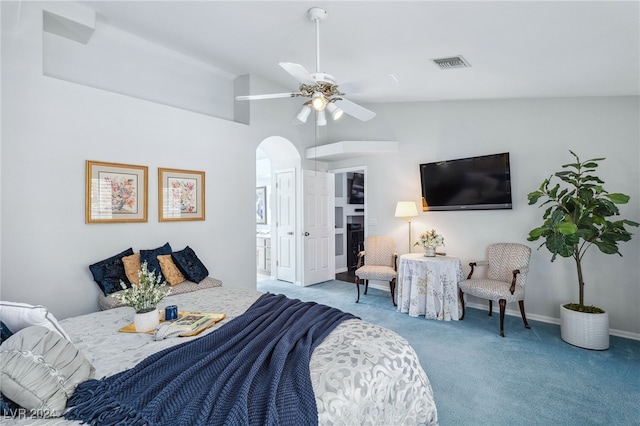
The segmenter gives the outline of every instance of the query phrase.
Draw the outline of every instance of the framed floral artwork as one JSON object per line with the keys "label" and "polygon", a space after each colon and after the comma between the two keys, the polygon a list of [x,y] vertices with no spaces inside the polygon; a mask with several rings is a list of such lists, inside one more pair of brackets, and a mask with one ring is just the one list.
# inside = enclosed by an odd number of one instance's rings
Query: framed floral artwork
{"label": "framed floral artwork", "polygon": [[205,171],[196,171],[162,168],[158,168],[158,197],[159,201],[158,212],[160,222],[176,221],[205,220]]}
{"label": "framed floral artwork", "polygon": [[148,180],[148,167],[144,166],[102,162],[86,160],[86,190],[85,223],[92,223],[147,222],[147,212],[148,200],[147,196]]}
{"label": "framed floral artwork", "polygon": [[266,186],[256,187],[256,224],[267,224],[267,207],[266,190]]}

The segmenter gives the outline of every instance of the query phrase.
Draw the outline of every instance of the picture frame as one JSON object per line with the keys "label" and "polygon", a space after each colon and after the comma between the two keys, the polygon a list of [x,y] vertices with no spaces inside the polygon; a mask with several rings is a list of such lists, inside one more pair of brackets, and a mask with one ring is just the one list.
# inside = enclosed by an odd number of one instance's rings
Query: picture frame
{"label": "picture frame", "polygon": [[262,186],[260,187],[256,187],[256,224],[267,224],[267,199],[266,186]]}
{"label": "picture frame", "polygon": [[165,168],[158,168],[158,213],[160,222],[187,221],[205,220],[205,171],[199,171]]}
{"label": "picture frame", "polygon": [[103,162],[86,160],[86,167],[85,223],[110,223],[147,222],[148,198],[148,166]]}

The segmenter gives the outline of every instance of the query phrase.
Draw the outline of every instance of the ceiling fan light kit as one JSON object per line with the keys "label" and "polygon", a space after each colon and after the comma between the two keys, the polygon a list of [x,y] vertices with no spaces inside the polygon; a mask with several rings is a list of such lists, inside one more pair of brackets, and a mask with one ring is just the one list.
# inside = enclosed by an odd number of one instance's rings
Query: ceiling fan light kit
{"label": "ceiling fan light kit", "polygon": [[328,15],[326,11],[320,8],[314,7],[307,11],[308,18],[316,24],[316,73],[310,73],[301,65],[289,62],[279,62],[280,66],[300,83],[298,92],[255,95],[237,96],[235,100],[257,100],[290,97],[306,97],[311,99],[304,103],[294,120],[305,123],[312,109],[316,111],[316,126],[326,125],[326,119],[325,108],[329,111],[333,120],[337,120],[345,113],[363,121],[368,121],[377,114],[344,98],[344,94],[339,91],[336,79],[331,75],[320,71],[320,48],[319,44],[320,38],[319,29],[320,23],[326,19]]}

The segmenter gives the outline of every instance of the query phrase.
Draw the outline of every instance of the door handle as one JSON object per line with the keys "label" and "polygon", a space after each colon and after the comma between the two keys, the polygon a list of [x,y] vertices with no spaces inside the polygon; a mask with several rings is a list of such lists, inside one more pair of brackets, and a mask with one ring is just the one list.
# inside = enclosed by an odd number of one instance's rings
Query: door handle
{"label": "door handle", "polygon": [[305,236],[309,236],[310,235],[309,232],[305,232],[304,235]]}
{"label": "door handle", "polygon": [[287,235],[291,235],[295,234],[291,231],[287,232]]}

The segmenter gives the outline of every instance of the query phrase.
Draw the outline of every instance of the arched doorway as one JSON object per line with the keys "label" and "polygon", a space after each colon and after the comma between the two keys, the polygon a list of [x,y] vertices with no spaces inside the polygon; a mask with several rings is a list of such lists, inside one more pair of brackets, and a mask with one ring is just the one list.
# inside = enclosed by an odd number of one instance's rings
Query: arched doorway
{"label": "arched doorway", "polygon": [[[297,195],[297,184],[299,171],[301,167],[301,156],[292,142],[285,138],[278,136],[272,136],[263,140],[256,149],[256,234],[257,280],[269,278],[293,282],[297,281],[299,275],[298,270],[299,260],[296,248],[296,229],[299,224]],[[264,203],[264,217],[260,216],[259,196],[264,192],[265,196]]]}

